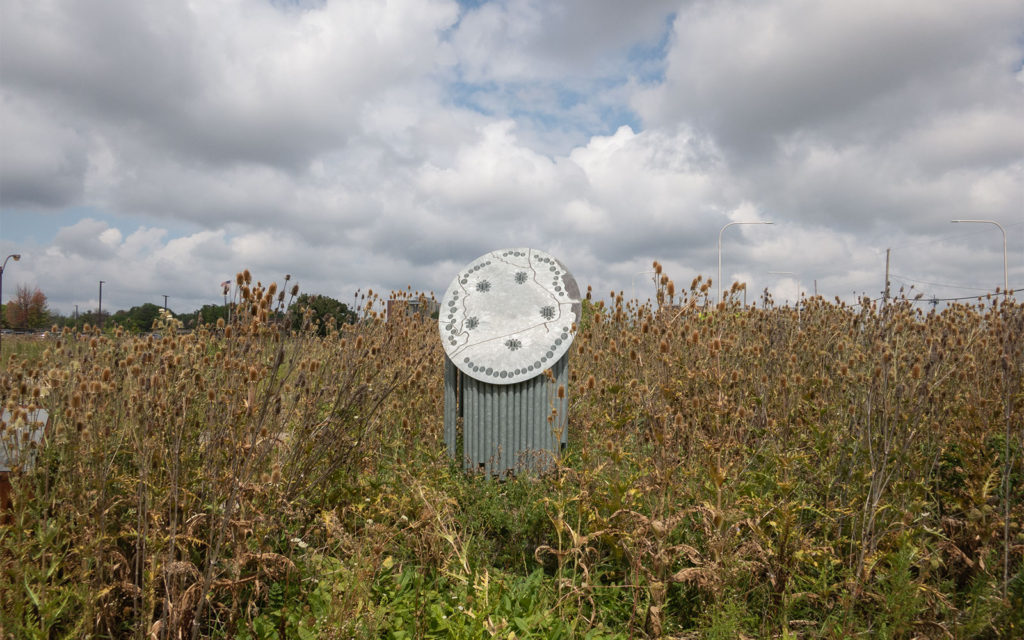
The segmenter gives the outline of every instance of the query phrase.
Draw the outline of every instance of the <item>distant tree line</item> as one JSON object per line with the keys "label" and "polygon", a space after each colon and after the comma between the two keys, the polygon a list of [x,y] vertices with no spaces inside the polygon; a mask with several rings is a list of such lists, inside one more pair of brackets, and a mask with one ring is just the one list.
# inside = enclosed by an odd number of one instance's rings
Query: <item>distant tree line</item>
{"label": "distant tree line", "polygon": [[[143,333],[152,331],[162,307],[152,303],[147,303],[111,313],[104,311],[101,317],[90,309],[76,315],[63,315],[49,310],[46,297],[40,290],[18,287],[15,296],[0,308],[0,318],[3,328],[31,330],[42,330],[54,325],[61,327],[81,327],[86,324],[101,324],[106,328],[119,327],[131,333]],[[293,303],[283,319],[297,330],[305,326],[324,336],[331,327],[356,322],[357,314],[342,302],[328,296],[315,294],[301,294]],[[187,313],[170,313],[188,330],[204,324],[216,324],[219,319],[229,320],[233,308],[230,303],[220,305],[208,304]]]}

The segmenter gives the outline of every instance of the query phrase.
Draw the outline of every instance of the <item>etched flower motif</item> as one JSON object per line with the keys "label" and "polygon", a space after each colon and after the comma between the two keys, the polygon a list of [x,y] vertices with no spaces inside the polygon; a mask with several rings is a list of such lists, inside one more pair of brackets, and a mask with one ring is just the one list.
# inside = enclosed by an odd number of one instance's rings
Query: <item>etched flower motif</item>
{"label": "etched flower motif", "polygon": [[521,285],[526,283],[528,279],[528,274],[524,271],[520,271],[515,274],[514,278],[516,283]]}
{"label": "etched flower motif", "polygon": [[522,344],[519,339],[512,338],[508,340],[503,344],[511,351],[515,351],[521,348]]}
{"label": "etched flower motif", "polygon": [[466,329],[471,330],[476,329],[479,325],[479,319],[475,316],[466,319],[465,324]]}
{"label": "etched flower motif", "polygon": [[491,288],[491,283],[487,280],[480,280],[476,285],[476,291],[483,293],[488,292]]}
{"label": "etched flower motif", "polygon": [[550,306],[545,306],[540,309],[540,315],[547,320],[552,320],[555,316],[555,307],[548,305]]}

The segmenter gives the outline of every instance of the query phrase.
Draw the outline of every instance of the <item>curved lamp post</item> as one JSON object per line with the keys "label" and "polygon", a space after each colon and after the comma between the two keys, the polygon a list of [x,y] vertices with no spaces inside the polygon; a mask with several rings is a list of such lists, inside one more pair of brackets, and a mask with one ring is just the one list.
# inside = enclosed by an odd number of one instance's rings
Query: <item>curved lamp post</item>
{"label": "curved lamp post", "polygon": [[999,223],[993,220],[971,219],[953,219],[951,223],[985,223],[992,224],[998,227],[1002,234],[1003,240],[1003,259],[1004,281],[1004,285],[1003,289],[1004,297],[1008,297],[1009,292],[1008,289],[1007,252],[1006,236],[1005,231]]}
{"label": "curved lamp post", "polygon": [[749,222],[732,222],[728,223],[721,228],[718,238],[718,302],[722,302],[722,247],[722,235],[726,228],[733,225],[754,224],[763,224],[770,225],[774,222],[751,221]]}
{"label": "curved lamp post", "polygon": [[[19,254],[10,254],[5,258],[3,262],[0,266],[0,305],[2,305],[2,280],[3,272],[6,266],[8,260],[12,258],[16,261],[20,261],[21,255]],[[0,354],[2,354],[2,331],[0,331]],[[2,361],[2,356],[0,356],[0,361]]]}

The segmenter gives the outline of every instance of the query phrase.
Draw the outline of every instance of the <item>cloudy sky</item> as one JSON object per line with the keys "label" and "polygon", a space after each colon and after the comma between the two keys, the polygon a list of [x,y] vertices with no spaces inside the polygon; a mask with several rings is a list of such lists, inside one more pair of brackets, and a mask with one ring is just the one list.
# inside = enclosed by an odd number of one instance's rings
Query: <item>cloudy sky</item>
{"label": "cloudy sky", "polygon": [[23,254],[3,275],[8,295],[19,284],[40,287],[60,313],[94,308],[102,279],[105,310],[164,300],[179,313],[221,300],[218,284],[245,267],[266,282],[290,273],[303,289],[349,301],[356,290],[406,288],[443,292],[460,267],[491,249],[534,246],[561,258],[584,288],[651,296],[650,263],[658,259],[682,289],[698,274],[717,278],[719,230],[729,222],[763,220],[775,225],[731,226],[723,238],[723,279],[792,299],[798,282],[827,296],[880,295],[888,247],[893,283],[942,299],[992,291],[1003,281],[1001,234],[992,224],[949,224],[953,218],[994,219],[1006,228],[1010,286],[1024,289],[1024,8],[1019,0],[682,1],[558,0],[207,0],[152,2],[132,0],[0,0],[0,252]]}

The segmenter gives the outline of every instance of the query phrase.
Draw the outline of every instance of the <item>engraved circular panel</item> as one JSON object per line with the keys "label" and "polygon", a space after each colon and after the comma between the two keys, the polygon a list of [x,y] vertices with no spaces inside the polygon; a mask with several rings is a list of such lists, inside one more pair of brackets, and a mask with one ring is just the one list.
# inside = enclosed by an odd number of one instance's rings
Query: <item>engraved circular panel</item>
{"label": "engraved circular panel", "polygon": [[445,351],[454,364],[463,372],[476,379],[495,384],[510,384],[533,378],[552,366],[569,349],[580,313],[580,292],[575,280],[562,263],[545,252],[528,248],[495,250],[473,261],[460,271],[446,291],[439,314],[439,329]]}

